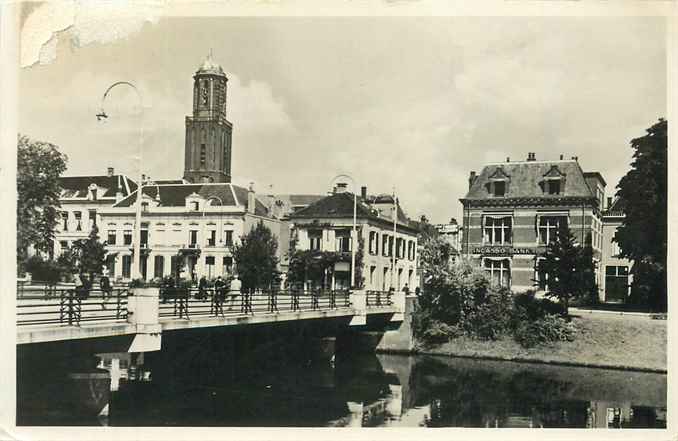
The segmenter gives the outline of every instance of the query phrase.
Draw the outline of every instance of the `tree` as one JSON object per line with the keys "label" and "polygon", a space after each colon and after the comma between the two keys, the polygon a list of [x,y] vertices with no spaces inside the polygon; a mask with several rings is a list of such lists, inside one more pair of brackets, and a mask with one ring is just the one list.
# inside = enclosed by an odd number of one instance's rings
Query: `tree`
{"label": "tree", "polygon": [[100,241],[98,234],[98,228],[94,226],[87,239],[81,239],[74,242],[71,247],[59,257],[58,262],[63,266],[65,271],[74,271],[81,274],[88,274],[91,278],[95,274],[100,273],[106,261],[106,245]]}
{"label": "tree", "polygon": [[654,309],[665,311],[667,306],[666,264],[667,252],[667,137],[668,125],[666,120],[660,119],[658,123],[649,128],[646,135],[632,140],[631,147],[635,150],[630,170],[620,181],[616,194],[625,209],[625,217],[614,238],[619,245],[621,256],[633,261],[633,281],[631,285],[631,301],[646,304]]}
{"label": "tree", "polygon": [[557,298],[563,305],[567,314],[570,299],[589,297],[595,294],[596,289],[595,278],[595,263],[592,258],[592,250],[590,244],[577,244],[575,237],[566,224],[561,223],[554,239],[547,246],[544,258],[539,264],[539,271],[546,276],[548,287],[547,296]]}
{"label": "tree", "polygon": [[424,290],[434,289],[445,276],[445,271],[448,267],[452,251],[451,245],[441,237],[436,228],[430,224],[425,216],[421,216],[419,223],[418,243],[421,247],[419,263],[422,271],[424,286]]}
{"label": "tree", "polygon": [[29,248],[52,255],[53,249],[54,230],[58,222],[60,204],[59,199],[61,189],[58,178],[66,169],[67,157],[59,151],[57,146],[44,142],[32,140],[25,136],[19,134],[17,150],[17,258],[18,268],[21,269],[28,256]]}
{"label": "tree", "polygon": [[278,280],[279,273],[277,268],[278,266],[277,250],[278,246],[277,239],[270,229],[263,224],[263,222],[259,222],[250,232],[241,237],[241,243],[234,246],[234,259],[236,264],[237,272],[242,282],[242,288],[247,289],[263,288],[270,287],[274,282]]}

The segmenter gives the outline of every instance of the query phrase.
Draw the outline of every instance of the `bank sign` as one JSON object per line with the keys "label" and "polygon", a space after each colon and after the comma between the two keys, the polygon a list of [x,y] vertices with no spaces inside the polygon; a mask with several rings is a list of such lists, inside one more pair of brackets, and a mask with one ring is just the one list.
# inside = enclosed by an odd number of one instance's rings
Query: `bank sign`
{"label": "bank sign", "polygon": [[480,247],[475,247],[471,250],[473,254],[477,254],[497,256],[527,255],[536,254],[538,250],[530,248],[516,248],[509,246],[484,246]]}

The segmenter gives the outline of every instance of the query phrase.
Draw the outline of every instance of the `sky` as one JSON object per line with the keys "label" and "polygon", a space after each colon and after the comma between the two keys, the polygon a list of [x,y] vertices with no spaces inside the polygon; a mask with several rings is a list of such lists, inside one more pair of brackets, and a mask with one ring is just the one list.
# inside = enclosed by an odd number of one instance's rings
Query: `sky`
{"label": "sky", "polygon": [[[139,31],[106,44],[72,45],[75,34],[59,39],[52,63],[24,68],[20,74],[19,130],[33,139],[55,143],[68,157],[68,175],[104,174],[107,167],[138,177],[139,150],[143,157],[143,172],[155,179],[181,178],[183,171],[185,117],[192,112],[192,76],[210,51],[229,76],[227,117],[233,124],[232,182],[245,186],[253,181],[256,192],[322,194],[330,190],[332,177],[347,172],[371,194],[396,192],[406,213],[414,219],[423,214],[437,224],[463,216],[460,200],[467,192],[469,171],[479,171],[485,163],[525,159],[530,151],[539,159],[577,156],[584,171],[599,171],[607,182],[607,195],[611,197],[620,178],[628,171],[633,151],[628,143],[666,114],[666,26],[663,17],[477,17],[219,18],[163,18],[143,25]],[[104,102],[109,118],[102,124],[96,118],[104,91],[117,80],[136,84],[144,99],[141,113],[131,90],[117,86]]]}

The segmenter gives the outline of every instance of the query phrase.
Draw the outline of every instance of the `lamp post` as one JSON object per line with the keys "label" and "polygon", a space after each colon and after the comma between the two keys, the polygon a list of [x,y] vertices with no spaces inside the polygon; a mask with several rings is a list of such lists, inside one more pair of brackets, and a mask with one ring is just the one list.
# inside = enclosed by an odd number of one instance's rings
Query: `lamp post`
{"label": "lamp post", "polygon": [[355,264],[357,232],[357,198],[355,184],[355,180],[350,176],[346,174],[339,174],[332,179],[331,183],[334,183],[337,179],[341,178],[348,179],[351,181],[353,197],[353,224],[351,238],[351,289],[355,288]]}
{"label": "lamp post", "polygon": [[136,279],[141,277],[141,258],[140,254],[141,226],[141,205],[143,186],[143,181],[144,177],[142,173],[142,166],[143,162],[142,157],[143,135],[143,118],[144,114],[143,109],[143,100],[140,92],[134,84],[126,81],[119,81],[109,86],[103,95],[101,102],[101,110],[96,116],[98,121],[104,120],[109,118],[104,109],[105,101],[112,89],[118,86],[126,86],[131,88],[135,93],[139,103],[139,171],[140,177],[137,190],[134,236],[133,245],[133,253],[135,261],[133,267],[132,278]]}

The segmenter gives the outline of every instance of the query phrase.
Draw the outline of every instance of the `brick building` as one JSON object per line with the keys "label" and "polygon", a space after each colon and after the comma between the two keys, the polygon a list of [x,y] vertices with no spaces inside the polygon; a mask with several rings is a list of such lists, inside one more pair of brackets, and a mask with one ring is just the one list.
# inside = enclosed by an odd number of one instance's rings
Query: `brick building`
{"label": "brick building", "polygon": [[632,266],[632,262],[625,258],[619,256],[620,252],[619,246],[614,240],[618,227],[621,225],[625,215],[622,201],[617,198],[608,198],[607,208],[602,212],[603,232],[604,239],[603,250],[603,257],[601,268],[604,272],[604,276],[600,288],[600,300],[604,302],[617,303],[622,303],[626,301],[628,297],[632,280],[631,270]]}
{"label": "brick building", "polygon": [[[462,254],[476,263],[488,274],[494,283],[509,287],[516,293],[530,289],[545,290],[546,279],[536,271],[538,262],[546,246],[561,223],[566,223],[580,244],[590,241],[593,249],[594,260],[598,263],[602,260],[603,236],[602,213],[606,182],[598,172],[584,173],[576,157],[566,160],[561,156],[559,160],[537,161],[534,153],[529,153],[527,160],[487,164],[479,174],[470,173],[468,194],[460,200],[463,204],[464,232],[462,244]],[[597,270],[596,277],[598,286],[602,286],[601,270]]]}

